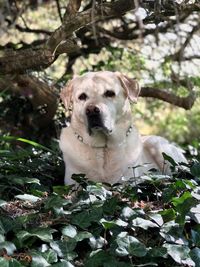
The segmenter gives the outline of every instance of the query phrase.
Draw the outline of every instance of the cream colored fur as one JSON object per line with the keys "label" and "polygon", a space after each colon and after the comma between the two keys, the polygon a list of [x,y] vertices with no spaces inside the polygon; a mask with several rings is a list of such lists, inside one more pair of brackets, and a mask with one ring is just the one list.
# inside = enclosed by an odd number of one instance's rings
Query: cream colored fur
{"label": "cream colored fur", "polygon": [[[82,76],[79,76],[71,80],[61,93],[61,97],[67,110],[72,104],[72,114],[70,126],[62,129],[60,140],[60,147],[62,151],[65,164],[65,184],[71,184],[75,182],[71,179],[72,174],[85,174],[87,178],[94,181],[111,183],[112,184],[133,177],[138,177],[145,173],[152,168],[156,168],[161,172],[170,173],[170,164],[164,165],[164,160],[162,154],[164,152],[173,158],[177,162],[187,162],[181,149],[170,143],[164,138],[157,136],[146,136],[142,137],[138,132],[133,123],[130,101],[136,102],[140,91],[138,83],[124,75],[117,73],[106,71],[90,72]],[[86,111],[89,106],[95,106],[99,108],[105,129],[93,129],[91,136],[88,132],[88,124]],[[106,97],[104,93],[108,90],[114,92],[115,96],[111,97]],[[86,100],[80,100],[79,96],[84,93],[88,96]]]}

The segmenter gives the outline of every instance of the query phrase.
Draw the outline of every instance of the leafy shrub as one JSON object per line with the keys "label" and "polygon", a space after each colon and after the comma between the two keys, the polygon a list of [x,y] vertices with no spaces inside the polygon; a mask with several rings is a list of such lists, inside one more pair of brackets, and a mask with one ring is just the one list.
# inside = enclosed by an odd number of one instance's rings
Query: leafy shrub
{"label": "leafy shrub", "polygon": [[160,175],[152,172],[145,176],[141,177],[140,183],[134,180],[119,184],[111,185],[89,182],[81,174],[73,177],[78,183],[78,187],[60,185],[56,180],[61,179],[63,171],[63,167],[58,151],[46,148],[27,140],[17,140],[29,143],[28,147],[13,150],[8,138],[2,142],[1,158],[0,162],[1,166],[0,235],[0,266],[30,266],[34,267],[57,266],[115,267],[142,266],[200,266],[200,217],[199,213],[200,201],[200,164],[197,160],[187,166],[182,166],[177,170],[176,162],[172,162],[174,168],[172,176]]}

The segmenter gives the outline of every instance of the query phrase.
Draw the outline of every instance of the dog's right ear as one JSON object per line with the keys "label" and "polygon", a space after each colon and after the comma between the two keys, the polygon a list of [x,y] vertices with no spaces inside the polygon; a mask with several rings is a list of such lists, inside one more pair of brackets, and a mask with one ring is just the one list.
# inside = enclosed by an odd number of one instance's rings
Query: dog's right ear
{"label": "dog's right ear", "polygon": [[70,80],[67,84],[62,90],[60,94],[61,100],[62,100],[64,105],[67,111],[68,110],[69,110],[71,102],[72,102],[72,97],[73,87],[72,80]]}
{"label": "dog's right ear", "polygon": [[136,103],[141,89],[138,82],[134,79],[130,78],[123,74],[119,72],[115,72],[116,75],[120,81],[122,86],[124,89],[128,98],[133,102]]}

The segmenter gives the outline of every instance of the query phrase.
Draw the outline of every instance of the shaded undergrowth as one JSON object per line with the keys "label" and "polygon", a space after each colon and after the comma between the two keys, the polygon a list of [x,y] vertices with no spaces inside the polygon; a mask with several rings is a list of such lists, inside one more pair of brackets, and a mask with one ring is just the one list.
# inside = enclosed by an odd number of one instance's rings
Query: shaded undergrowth
{"label": "shaded undergrowth", "polygon": [[78,188],[71,186],[62,186],[63,180],[64,167],[60,153],[57,149],[57,144],[53,143],[50,149],[28,140],[8,137],[1,138],[0,159],[0,266],[30,266],[34,267],[55,266],[117,267],[142,266],[200,266],[200,164],[197,159],[192,161],[186,166],[178,166],[170,158],[166,157],[173,165],[171,176],[161,175],[152,172],[142,177],[142,182],[138,183],[134,179],[123,184],[109,185],[89,182],[81,174],[73,177],[79,184]]}

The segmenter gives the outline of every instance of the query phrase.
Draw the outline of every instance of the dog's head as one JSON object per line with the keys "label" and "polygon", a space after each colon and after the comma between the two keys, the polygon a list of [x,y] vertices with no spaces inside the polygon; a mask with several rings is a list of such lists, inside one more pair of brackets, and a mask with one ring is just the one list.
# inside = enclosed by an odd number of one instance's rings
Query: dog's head
{"label": "dog's head", "polygon": [[89,72],[82,76],[78,76],[69,81],[66,87],[61,92],[61,98],[67,110],[72,103],[72,121],[74,119],[80,123],[85,125],[90,136],[92,134],[96,131],[100,131],[108,135],[112,133],[115,127],[115,125],[125,113],[130,112],[130,107],[129,100],[135,102],[136,102],[140,91],[140,88],[136,80],[128,78],[128,77],[118,72],[102,71],[97,72]]}

